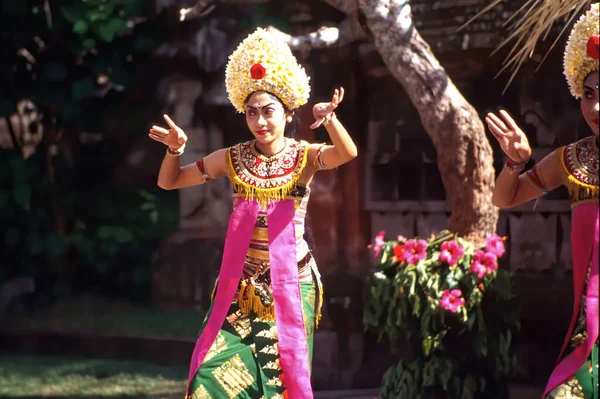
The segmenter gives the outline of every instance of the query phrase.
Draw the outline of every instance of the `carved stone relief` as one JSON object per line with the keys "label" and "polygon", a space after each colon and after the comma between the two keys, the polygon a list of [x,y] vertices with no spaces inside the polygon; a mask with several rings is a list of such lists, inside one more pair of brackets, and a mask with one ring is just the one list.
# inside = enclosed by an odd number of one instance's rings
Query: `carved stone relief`
{"label": "carved stone relief", "polygon": [[537,273],[549,270],[556,264],[557,259],[556,252],[557,224],[558,218],[555,213],[546,217],[538,213],[524,213],[520,217],[514,214],[509,215],[510,233],[510,265],[511,269]]}

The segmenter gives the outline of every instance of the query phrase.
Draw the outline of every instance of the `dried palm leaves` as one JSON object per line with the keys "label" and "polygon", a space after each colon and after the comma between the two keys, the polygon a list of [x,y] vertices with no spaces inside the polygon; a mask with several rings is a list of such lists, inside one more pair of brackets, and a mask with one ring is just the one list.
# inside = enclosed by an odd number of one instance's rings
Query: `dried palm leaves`
{"label": "dried palm leaves", "polygon": [[[552,50],[562,35],[577,16],[584,12],[590,7],[592,0],[526,0],[519,10],[514,13],[504,24],[511,33],[504,41],[500,43],[495,51],[504,47],[511,42],[515,41],[503,64],[500,74],[506,70],[511,70],[512,74],[506,86],[512,82],[522,64],[534,55],[537,43],[541,40],[545,40],[556,22],[563,22],[564,26],[553,42],[548,52]],[[464,25],[467,25],[480,16],[500,4],[504,0],[494,0]]]}

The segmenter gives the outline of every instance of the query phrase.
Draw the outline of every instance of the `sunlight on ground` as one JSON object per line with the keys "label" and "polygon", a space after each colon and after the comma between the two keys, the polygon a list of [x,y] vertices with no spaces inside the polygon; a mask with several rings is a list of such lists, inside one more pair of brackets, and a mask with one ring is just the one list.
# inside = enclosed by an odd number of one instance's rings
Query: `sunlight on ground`
{"label": "sunlight on ground", "polygon": [[124,396],[142,398],[182,398],[185,390],[187,373],[185,368],[160,366],[148,363],[131,361],[96,360],[20,355],[0,355],[0,397],[39,397]]}

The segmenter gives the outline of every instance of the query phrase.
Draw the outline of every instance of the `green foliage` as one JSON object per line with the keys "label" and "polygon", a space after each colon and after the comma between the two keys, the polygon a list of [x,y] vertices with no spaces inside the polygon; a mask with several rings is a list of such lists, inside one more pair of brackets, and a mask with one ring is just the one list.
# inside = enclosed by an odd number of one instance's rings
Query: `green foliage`
{"label": "green foliage", "polygon": [[[380,337],[387,336],[393,346],[406,343],[416,352],[407,356],[389,370],[384,377],[380,398],[411,397],[416,398],[426,397],[426,393],[431,390],[441,393],[443,397],[452,399],[483,398],[502,398],[507,393],[501,388],[517,369],[516,358],[512,349],[513,336],[519,329],[517,315],[508,311],[512,297],[510,279],[505,271],[497,270],[497,254],[501,256],[504,250],[501,239],[495,235],[493,240],[497,247],[488,244],[487,252],[475,249],[472,245],[446,231],[427,240],[420,239],[383,242],[383,237],[377,238],[378,268],[369,281],[368,299],[364,316],[365,326],[379,331]],[[454,249],[456,254],[453,260],[447,260]],[[480,273],[476,272],[484,265],[488,267]],[[416,246],[420,240],[421,250]]]}
{"label": "green foliage", "polygon": [[0,225],[5,226],[0,237],[0,250],[4,255],[0,260],[0,282],[18,275],[26,275],[36,279],[40,290],[50,298],[61,297],[82,291],[114,294],[135,299],[147,299],[151,272],[150,259],[154,250],[165,233],[175,228],[177,219],[176,197],[172,196],[161,199],[150,193],[137,189],[90,183],[74,187],[68,181],[51,183],[44,175],[43,160],[38,154],[24,161],[15,151],[0,151],[0,186],[7,189],[0,192]]}
{"label": "green foliage", "polygon": [[[0,0],[0,19],[3,29],[0,39],[0,117],[8,122],[15,150],[0,151],[0,225],[6,226],[0,233],[0,251],[5,254],[0,261],[0,284],[11,277],[23,275],[35,278],[38,292],[47,300],[81,291],[101,292],[141,299],[149,295],[150,258],[160,238],[175,226],[175,210],[166,210],[165,199],[174,203],[172,195],[160,198],[132,187],[115,187],[116,165],[120,165],[135,136],[145,132],[148,104],[142,101],[151,88],[146,81],[156,81],[162,72],[152,60],[152,51],[162,42],[168,39],[169,30],[161,17],[152,15],[151,3],[144,0],[67,0],[44,2],[33,0]],[[31,156],[24,157],[25,132],[34,138],[35,148],[28,150]],[[81,132],[98,134],[94,140],[84,140]],[[18,108],[21,112],[20,118],[9,118]],[[31,103],[32,111],[23,111],[24,103]]]}
{"label": "green foliage", "polygon": [[[39,1],[30,0],[14,1],[4,0],[1,7],[0,22],[3,26],[3,33],[0,37],[1,54],[0,71],[7,72],[0,81],[0,90],[3,100],[0,104],[0,116],[7,116],[13,113],[18,102],[23,99],[31,100],[46,118],[47,122],[79,126],[85,121],[86,113],[73,111],[81,108],[92,109],[102,116],[107,117],[101,100],[114,91],[120,92],[136,88],[139,78],[137,73],[141,64],[152,65],[149,61],[150,52],[164,39],[163,33],[168,31],[160,20],[151,18],[151,3],[143,0],[122,1],[118,0],[70,0],[51,2],[47,11]],[[101,123],[96,125],[94,131],[102,132],[104,127]]]}

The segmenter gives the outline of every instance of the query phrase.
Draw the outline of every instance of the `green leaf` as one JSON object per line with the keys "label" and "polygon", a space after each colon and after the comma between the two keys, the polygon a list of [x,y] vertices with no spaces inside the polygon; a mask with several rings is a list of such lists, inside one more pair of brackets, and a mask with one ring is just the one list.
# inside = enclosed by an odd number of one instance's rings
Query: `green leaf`
{"label": "green leaf", "polygon": [[96,45],[96,40],[92,38],[86,38],[82,43],[84,50],[89,50],[93,49]]}
{"label": "green leaf", "polygon": [[481,307],[479,306],[477,309],[477,314],[478,328],[479,332],[485,332],[486,330],[486,326],[485,321]]}
{"label": "green leaf", "polygon": [[415,295],[415,288],[417,277],[415,272],[413,272],[409,274],[410,285],[409,292],[409,297],[411,297]]}
{"label": "green leaf", "polygon": [[158,211],[154,210],[150,213],[150,218],[153,224],[157,224],[158,223],[159,215]]}
{"label": "green leaf", "polygon": [[426,363],[423,369],[423,386],[425,387],[429,387],[434,386],[435,383],[436,369],[437,358],[433,357]]}
{"label": "green leaf", "polygon": [[99,6],[87,12],[88,19],[92,22],[105,21],[112,15],[115,7],[111,4],[106,3]]}
{"label": "green leaf", "polygon": [[80,116],[79,113],[81,109],[79,105],[74,101],[69,101],[64,104],[61,110],[61,115],[64,121],[67,122],[72,122],[78,120],[79,116]]}
{"label": "green leaf", "polygon": [[478,358],[482,358],[487,357],[488,353],[487,336],[482,334],[478,334],[475,339],[476,355]]}
{"label": "green leaf", "polygon": [[127,29],[127,24],[122,18],[114,17],[108,21],[97,26],[96,32],[101,40],[107,42],[112,42],[117,34]]}
{"label": "green leaf", "polygon": [[73,27],[73,32],[79,34],[85,34],[88,30],[89,26],[87,22],[83,20],[77,20]]}
{"label": "green leaf", "polygon": [[[102,226],[98,228],[96,233],[99,238],[104,239],[111,239],[111,238],[120,243],[124,243],[129,242],[133,240],[133,236],[128,230],[123,227],[119,226]],[[107,246],[107,251],[112,251],[115,249],[109,249]]]}
{"label": "green leaf", "polygon": [[153,210],[156,208],[156,204],[154,203],[146,202],[141,205],[141,209],[146,211]]}
{"label": "green leaf", "polygon": [[13,197],[16,202],[20,206],[25,209],[29,209],[30,202],[31,196],[31,187],[27,185],[21,184],[13,189]]}
{"label": "green leaf", "polygon": [[77,101],[80,101],[91,96],[93,92],[94,88],[94,84],[91,80],[87,79],[73,83],[71,90],[72,97]]}
{"label": "green leaf", "polygon": [[147,201],[155,201],[157,200],[157,196],[145,190],[139,190],[138,193],[141,197]]}
{"label": "green leaf", "polygon": [[81,3],[75,4],[65,5],[60,7],[60,10],[65,19],[75,25],[78,21],[87,19],[86,13],[88,9],[86,5]]}
{"label": "green leaf", "polygon": [[116,227],[115,228],[115,234],[114,236],[117,242],[124,243],[125,243],[129,242],[133,240],[133,235],[126,229],[122,227],[118,226]]}
{"label": "green leaf", "polygon": [[73,235],[70,239],[71,244],[78,250],[86,255],[90,255],[93,250],[93,245],[91,241],[86,237],[82,234],[75,234],[77,235]]}
{"label": "green leaf", "polygon": [[65,242],[63,238],[56,233],[52,233],[46,237],[46,246],[47,252],[50,257],[54,257],[60,255],[65,249]]}
{"label": "green leaf", "polygon": [[431,352],[433,344],[433,338],[430,336],[428,336],[424,338],[422,342],[422,346],[423,352],[425,356],[429,356],[429,355]]}
{"label": "green leaf", "polygon": [[155,49],[159,46],[161,42],[159,38],[156,38],[148,36],[135,36],[133,43],[133,48],[136,52],[145,53],[149,52]]}

